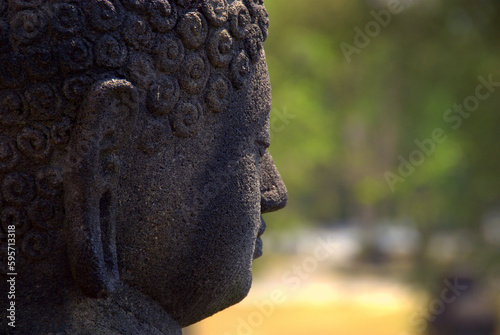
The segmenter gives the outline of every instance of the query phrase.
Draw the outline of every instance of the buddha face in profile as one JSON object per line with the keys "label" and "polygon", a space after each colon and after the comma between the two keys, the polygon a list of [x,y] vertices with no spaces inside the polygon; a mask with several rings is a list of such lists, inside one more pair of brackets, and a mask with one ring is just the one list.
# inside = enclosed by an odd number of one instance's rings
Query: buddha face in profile
{"label": "buddha face in profile", "polygon": [[182,326],[191,324],[240,301],[250,289],[252,260],[262,254],[261,235],[266,227],[261,214],[282,208],[286,203],[286,190],[267,149],[270,143],[269,115],[271,107],[270,84],[262,44],[267,36],[268,18],[262,0],[176,0],[120,0],[44,1],[0,0],[0,153],[2,245],[9,226],[15,225],[19,247],[19,271],[33,272],[38,281],[51,280],[49,273],[32,270],[38,267],[67,266],[79,290],[86,296],[98,299],[111,295],[120,284],[136,289],[159,305]]}

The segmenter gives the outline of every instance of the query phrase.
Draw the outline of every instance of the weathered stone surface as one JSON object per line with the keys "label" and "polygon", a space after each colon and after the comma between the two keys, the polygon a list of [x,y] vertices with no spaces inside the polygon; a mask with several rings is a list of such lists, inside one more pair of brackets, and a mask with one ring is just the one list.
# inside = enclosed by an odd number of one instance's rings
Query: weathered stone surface
{"label": "weathered stone surface", "polygon": [[[218,0],[35,0],[0,0],[0,224],[1,334],[133,334],[180,334],[180,327],[194,323],[242,300],[251,286],[251,262],[262,253],[260,237],[265,227],[260,214],[282,208],[286,202],[286,190],[268,151],[269,141],[270,86],[262,43],[267,35],[268,19],[262,1]],[[15,299],[8,298],[4,283],[15,276]],[[15,304],[15,329],[4,315],[13,300]],[[9,263],[7,252],[15,253],[15,263]]]}

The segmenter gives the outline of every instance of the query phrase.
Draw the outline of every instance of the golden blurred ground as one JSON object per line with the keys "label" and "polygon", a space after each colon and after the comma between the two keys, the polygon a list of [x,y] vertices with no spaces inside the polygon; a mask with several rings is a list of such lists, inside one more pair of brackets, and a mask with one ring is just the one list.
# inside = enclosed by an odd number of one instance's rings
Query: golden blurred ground
{"label": "golden blurred ground", "polygon": [[[338,263],[333,263],[329,260],[321,261],[307,271],[306,260],[311,258],[303,255],[282,255],[270,253],[255,263],[255,276],[252,288],[248,296],[240,303],[185,329],[183,335],[377,335],[422,335],[424,322],[414,322],[416,319],[423,321],[421,314],[429,312],[429,301],[433,299],[423,291],[395,278],[406,269],[398,266],[391,269],[387,267],[368,268],[361,271],[341,271]],[[298,275],[296,269],[300,269],[302,273]]]}
{"label": "golden blurred ground", "polygon": [[[291,282],[283,282],[283,275],[293,262],[280,262],[281,266],[275,266],[272,271],[266,271],[265,277],[259,276],[255,281],[249,296],[242,302],[186,329],[185,335],[331,335],[419,335],[411,326],[410,317],[415,310],[415,306],[422,306],[426,297],[420,292],[415,291],[400,283],[370,276],[355,277],[336,274],[329,270],[319,268],[302,279]],[[279,303],[272,303],[272,298],[279,297]]]}
{"label": "golden blurred ground", "polygon": [[191,335],[248,335],[252,334],[257,335],[328,335],[332,334],[365,335],[414,335],[406,330],[407,326],[405,321],[409,316],[409,311],[405,310],[389,313],[381,312],[377,306],[370,307],[366,306],[360,307],[355,304],[333,304],[329,306],[281,306],[257,328],[242,328],[241,323],[241,316],[249,315],[256,309],[240,306],[235,307],[206,320],[192,327]]}

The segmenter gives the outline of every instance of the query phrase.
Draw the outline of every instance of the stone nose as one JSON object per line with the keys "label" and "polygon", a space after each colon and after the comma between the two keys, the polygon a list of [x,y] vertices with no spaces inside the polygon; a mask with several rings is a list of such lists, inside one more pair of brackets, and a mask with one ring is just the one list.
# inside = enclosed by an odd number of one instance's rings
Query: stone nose
{"label": "stone nose", "polygon": [[286,187],[279,173],[269,152],[267,150],[261,159],[259,166],[260,183],[261,193],[261,212],[266,213],[275,211],[281,209],[286,206],[288,196]]}

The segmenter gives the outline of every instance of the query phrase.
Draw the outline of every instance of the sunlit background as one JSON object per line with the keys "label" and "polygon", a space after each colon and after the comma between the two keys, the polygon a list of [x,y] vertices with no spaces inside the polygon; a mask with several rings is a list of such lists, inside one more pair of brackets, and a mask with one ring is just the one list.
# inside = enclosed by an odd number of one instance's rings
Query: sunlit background
{"label": "sunlit background", "polygon": [[272,131],[271,152],[289,191],[289,202],[286,210],[264,215],[269,227],[264,235],[264,256],[254,262],[254,283],[248,299],[185,330],[188,335],[458,335],[500,335],[497,325],[500,284],[500,21],[500,0],[266,0],[271,26],[265,46],[273,90]]}

